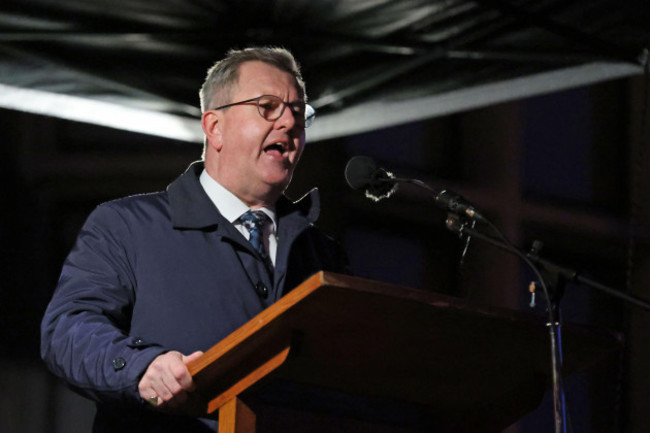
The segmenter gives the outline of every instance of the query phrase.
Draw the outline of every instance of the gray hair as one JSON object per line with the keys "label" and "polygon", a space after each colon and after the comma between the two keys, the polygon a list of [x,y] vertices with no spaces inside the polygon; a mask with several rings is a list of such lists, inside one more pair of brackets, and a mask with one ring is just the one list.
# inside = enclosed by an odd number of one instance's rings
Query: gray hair
{"label": "gray hair", "polygon": [[299,64],[287,49],[276,47],[252,47],[241,50],[229,50],[225,58],[215,63],[208,71],[207,76],[199,92],[201,108],[203,112],[216,106],[225,105],[231,102],[232,92],[238,81],[239,68],[243,63],[251,61],[261,61],[289,73],[294,77],[300,98],[306,99],[305,83],[302,78]]}

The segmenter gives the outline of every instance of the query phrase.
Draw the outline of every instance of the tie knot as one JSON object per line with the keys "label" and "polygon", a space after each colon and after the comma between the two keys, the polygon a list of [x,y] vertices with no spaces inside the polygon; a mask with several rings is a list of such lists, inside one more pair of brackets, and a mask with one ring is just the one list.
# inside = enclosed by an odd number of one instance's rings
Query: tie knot
{"label": "tie knot", "polygon": [[240,218],[240,220],[244,226],[246,228],[250,231],[254,229],[260,229],[265,226],[270,219],[264,211],[258,210],[254,211],[250,210],[243,214]]}
{"label": "tie knot", "polygon": [[249,241],[255,249],[259,252],[262,257],[266,257],[266,254],[263,237],[263,228],[270,219],[263,211],[259,210],[255,211],[249,210],[239,218],[243,226],[250,234]]}

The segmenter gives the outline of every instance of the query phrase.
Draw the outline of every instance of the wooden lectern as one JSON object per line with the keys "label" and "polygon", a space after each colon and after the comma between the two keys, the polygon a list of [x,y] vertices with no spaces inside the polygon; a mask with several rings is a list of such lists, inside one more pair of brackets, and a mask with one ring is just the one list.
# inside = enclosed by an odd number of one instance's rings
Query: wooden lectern
{"label": "wooden lectern", "polygon": [[[550,353],[546,326],[539,317],[515,311],[473,308],[457,298],[338,274],[321,272],[316,274],[213,347],[188,366],[196,385],[198,394],[205,398],[204,415],[219,416],[220,433],[249,433],[255,431],[255,416],[238,397],[253,385],[280,380],[362,398],[365,405],[378,403],[384,412],[411,406],[428,431],[445,432],[500,431],[535,408],[550,385]],[[565,374],[588,368],[620,350],[620,342],[615,336],[582,327],[564,326]]]}

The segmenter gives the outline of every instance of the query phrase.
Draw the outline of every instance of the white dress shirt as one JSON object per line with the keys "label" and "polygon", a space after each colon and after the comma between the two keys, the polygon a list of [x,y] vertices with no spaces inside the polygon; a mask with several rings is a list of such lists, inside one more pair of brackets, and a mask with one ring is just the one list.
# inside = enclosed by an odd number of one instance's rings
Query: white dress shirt
{"label": "white dress shirt", "polygon": [[[220,213],[248,240],[251,234],[248,231],[241,223],[239,219],[243,214],[251,209],[234,194],[222,186],[208,174],[204,169],[199,178],[201,184],[205,191]],[[260,208],[264,213],[268,215],[272,222],[271,224],[266,224],[263,233],[263,242],[273,265],[275,265],[277,248],[277,221],[275,209],[265,208]]]}

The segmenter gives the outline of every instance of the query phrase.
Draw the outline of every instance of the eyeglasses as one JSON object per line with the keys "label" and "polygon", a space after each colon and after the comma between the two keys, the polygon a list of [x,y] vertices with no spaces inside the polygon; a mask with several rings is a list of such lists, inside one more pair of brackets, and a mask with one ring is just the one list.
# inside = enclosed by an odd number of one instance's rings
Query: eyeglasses
{"label": "eyeglasses", "polygon": [[280,118],[283,114],[286,108],[289,107],[298,126],[304,128],[310,127],[313,123],[316,113],[314,108],[308,104],[300,101],[292,102],[285,102],[279,97],[272,95],[263,95],[258,97],[217,107],[212,110],[218,110],[237,105],[243,105],[255,102],[259,113],[266,121],[274,121]]}

